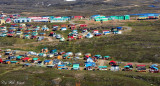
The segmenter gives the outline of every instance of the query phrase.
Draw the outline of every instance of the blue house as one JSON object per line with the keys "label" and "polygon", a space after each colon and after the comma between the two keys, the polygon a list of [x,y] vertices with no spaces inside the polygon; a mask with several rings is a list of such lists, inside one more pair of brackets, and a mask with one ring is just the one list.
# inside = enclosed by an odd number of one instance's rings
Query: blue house
{"label": "blue house", "polygon": [[16,23],[20,23],[31,22],[31,19],[29,18],[17,18],[19,19],[14,19],[13,22]]}

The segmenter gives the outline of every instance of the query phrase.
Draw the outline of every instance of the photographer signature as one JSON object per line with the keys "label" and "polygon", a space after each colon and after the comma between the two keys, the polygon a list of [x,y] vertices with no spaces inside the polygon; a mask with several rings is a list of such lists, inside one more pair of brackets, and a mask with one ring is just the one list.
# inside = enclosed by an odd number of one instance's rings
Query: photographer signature
{"label": "photographer signature", "polygon": [[9,80],[9,81],[2,80],[1,83],[1,84],[6,85],[21,85],[25,84],[25,82],[13,80]]}

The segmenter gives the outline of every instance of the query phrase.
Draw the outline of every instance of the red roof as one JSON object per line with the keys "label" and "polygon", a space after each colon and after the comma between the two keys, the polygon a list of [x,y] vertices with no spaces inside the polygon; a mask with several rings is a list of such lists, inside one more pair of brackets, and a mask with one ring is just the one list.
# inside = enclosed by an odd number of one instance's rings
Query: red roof
{"label": "red roof", "polygon": [[23,59],[21,60],[27,60],[31,58],[28,57],[26,57]]}
{"label": "red roof", "polygon": [[111,63],[116,63],[116,61],[112,60],[111,59],[110,63],[113,62]]}
{"label": "red roof", "polygon": [[93,31],[97,31],[99,30],[95,30]]}
{"label": "red roof", "polygon": [[87,25],[85,24],[81,24],[80,27],[87,27]]}
{"label": "red roof", "polygon": [[79,19],[83,17],[84,16],[74,16],[74,18],[79,18]]}

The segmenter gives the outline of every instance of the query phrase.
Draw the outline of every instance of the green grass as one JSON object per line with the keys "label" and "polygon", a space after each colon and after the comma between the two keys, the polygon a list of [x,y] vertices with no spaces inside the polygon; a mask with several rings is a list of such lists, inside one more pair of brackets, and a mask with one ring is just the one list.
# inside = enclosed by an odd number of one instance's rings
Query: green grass
{"label": "green grass", "polygon": [[[58,70],[50,68],[36,67],[30,67],[25,69],[9,72],[6,74],[0,76],[0,80],[7,81],[16,80],[14,81],[25,82],[23,85],[24,86],[28,86],[35,85],[33,86],[44,85],[42,86],[49,85],[49,86],[54,85],[53,79],[59,78],[61,79],[60,84],[62,86],[68,85],[71,86],[75,86],[76,83],[80,83],[81,85],[82,86],[98,86],[96,85],[105,86],[143,86],[150,86],[150,84],[156,85],[158,86],[160,83],[159,84],[160,79],[159,74],[142,73],[128,72],[119,72],[101,71],[74,71],[62,70]],[[0,84],[3,85],[1,82]]]}
{"label": "green grass", "polygon": [[31,42],[35,42],[37,40],[29,39],[24,39],[11,37],[2,37],[0,40],[0,47],[8,46],[12,46],[14,44],[23,44]]}
{"label": "green grass", "polygon": [[121,35],[117,35],[110,37],[106,36],[98,38],[96,37],[91,39],[87,39],[82,41],[78,41],[64,42],[56,46],[48,45],[39,45],[38,47],[34,47],[34,49],[38,51],[39,50],[44,47],[48,47],[50,49],[55,49],[67,51],[78,52],[86,53],[88,52],[93,54],[93,55],[97,54],[101,54],[102,56],[107,55],[109,55],[113,57],[117,60],[125,61],[129,61],[148,62],[160,62],[160,58],[159,47],[160,46],[159,41],[160,36],[159,34],[160,30],[159,25],[160,27],[160,21],[141,21],[137,22],[129,22],[125,24],[133,28],[132,32],[125,33]]}

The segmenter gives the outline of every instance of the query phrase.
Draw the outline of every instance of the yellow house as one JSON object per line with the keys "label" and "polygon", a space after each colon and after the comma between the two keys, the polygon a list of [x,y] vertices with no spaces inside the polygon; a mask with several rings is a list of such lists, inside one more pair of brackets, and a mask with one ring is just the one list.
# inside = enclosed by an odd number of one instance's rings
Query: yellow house
{"label": "yellow house", "polygon": [[6,24],[5,20],[4,19],[0,19],[0,25],[5,24]]}

